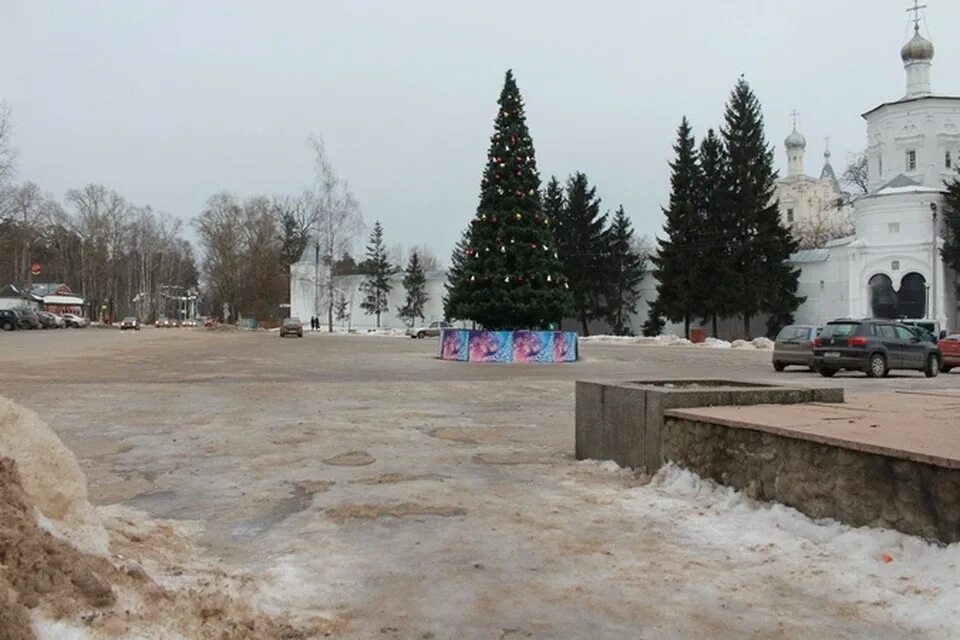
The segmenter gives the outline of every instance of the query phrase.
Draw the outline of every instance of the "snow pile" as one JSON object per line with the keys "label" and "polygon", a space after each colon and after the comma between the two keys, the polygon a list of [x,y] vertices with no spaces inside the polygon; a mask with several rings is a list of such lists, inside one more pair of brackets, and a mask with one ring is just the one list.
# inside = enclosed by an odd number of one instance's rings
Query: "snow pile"
{"label": "snow pile", "polygon": [[35,413],[20,406],[6,398],[0,396],[0,457],[10,458],[16,462],[24,492],[37,509],[36,519],[40,525],[54,535],[67,539],[81,551],[101,555],[108,553],[108,536],[98,514],[88,500],[86,480],[73,454]]}
{"label": "snow pile", "polygon": [[693,545],[707,555],[717,552],[740,558],[742,572],[758,582],[777,578],[768,574],[768,566],[775,557],[779,572],[788,569],[806,584],[812,581],[825,593],[848,593],[887,612],[894,618],[913,627],[947,634],[939,637],[953,637],[960,614],[960,544],[938,546],[892,530],[864,527],[855,528],[827,519],[816,521],[782,504],[757,502],[731,488],[721,486],[674,465],[667,465],[655,475],[649,485],[628,490],[623,508],[641,518],[670,519],[679,529],[678,543]]}
{"label": "snow pile", "polygon": [[711,337],[707,337],[702,345],[704,347],[710,348],[725,349],[731,349],[731,343],[727,341]]}
{"label": "snow pile", "polygon": [[580,337],[579,341],[585,343],[629,344],[645,346],[688,346],[719,349],[762,350],[773,350],[773,342],[767,338],[763,337],[757,338],[751,341],[742,340],[728,341],[711,337],[707,337],[703,343],[694,343],[687,339],[673,335],[661,335],[654,337],[645,337],[601,335]]}
{"label": "snow pile", "polygon": [[758,337],[753,340],[752,343],[756,349],[761,350],[773,350],[774,346],[774,342],[766,337]]}

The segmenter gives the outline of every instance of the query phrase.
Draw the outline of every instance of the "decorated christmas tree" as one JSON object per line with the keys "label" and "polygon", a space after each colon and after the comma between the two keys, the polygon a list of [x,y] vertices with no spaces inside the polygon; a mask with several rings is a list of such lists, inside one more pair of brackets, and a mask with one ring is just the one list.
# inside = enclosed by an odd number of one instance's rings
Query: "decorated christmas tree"
{"label": "decorated christmas tree", "polygon": [[536,165],[533,143],[526,125],[523,102],[512,73],[508,70],[499,101],[499,108],[481,185],[480,204],[470,227],[459,281],[451,284],[450,299],[455,300],[458,319],[471,320],[488,329],[539,329],[558,323],[570,310],[569,284],[563,276],[552,231],[552,220],[541,212],[540,180]]}

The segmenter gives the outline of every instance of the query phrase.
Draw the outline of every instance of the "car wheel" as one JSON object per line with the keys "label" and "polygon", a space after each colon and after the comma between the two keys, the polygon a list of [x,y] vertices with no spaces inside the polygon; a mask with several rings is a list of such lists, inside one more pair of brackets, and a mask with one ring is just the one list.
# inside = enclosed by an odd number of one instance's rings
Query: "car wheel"
{"label": "car wheel", "polygon": [[2,325],[2,329],[5,331],[13,331],[15,327],[12,323],[8,322],[7,322]]}
{"label": "car wheel", "polygon": [[873,378],[885,377],[888,373],[886,358],[880,353],[875,353],[870,356],[865,373],[867,376]]}
{"label": "car wheel", "polygon": [[774,362],[773,364],[773,368],[778,372],[782,372],[785,368],[785,364],[781,362]]}
{"label": "car wheel", "polygon": [[936,377],[940,370],[940,360],[936,354],[930,354],[927,358],[926,364],[924,368],[924,373],[926,377],[931,378]]}
{"label": "car wheel", "polygon": [[417,333],[417,338],[420,339],[424,339],[425,337],[425,332],[421,331]]}
{"label": "car wheel", "polygon": [[837,370],[823,367],[822,366],[819,370],[820,375],[824,377],[830,377],[834,376],[837,372]]}

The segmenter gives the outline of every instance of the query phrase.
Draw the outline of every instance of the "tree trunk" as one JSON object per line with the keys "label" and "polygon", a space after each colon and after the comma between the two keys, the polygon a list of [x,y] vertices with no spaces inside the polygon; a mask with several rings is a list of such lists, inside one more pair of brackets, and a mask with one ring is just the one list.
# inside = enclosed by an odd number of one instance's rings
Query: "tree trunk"
{"label": "tree trunk", "polygon": [[712,319],[712,330],[714,338],[719,338],[718,331],[718,319],[717,314],[713,314]]}
{"label": "tree trunk", "polygon": [[684,333],[685,333],[684,337],[689,340],[690,336],[690,325],[691,323],[689,315],[684,315]]}
{"label": "tree trunk", "polygon": [[744,312],[743,316],[744,326],[743,324],[744,331],[744,335],[747,340],[751,339],[750,334],[750,327],[751,315]]}
{"label": "tree trunk", "polygon": [[580,314],[580,318],[582,326],[583,332],[582,330],[582,335],[586,337],[590,335],[589,332],[588,322],[587,315],[584,309]]}

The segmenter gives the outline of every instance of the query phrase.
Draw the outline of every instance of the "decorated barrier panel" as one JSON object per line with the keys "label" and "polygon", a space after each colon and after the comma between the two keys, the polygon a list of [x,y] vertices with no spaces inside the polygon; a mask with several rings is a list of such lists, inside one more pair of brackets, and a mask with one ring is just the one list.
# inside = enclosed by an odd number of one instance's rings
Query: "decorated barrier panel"
{"label": "decorated barrier panel", "polygon": [[443,329],[439,346],[441,359],[466,362],[487,362],[552,363],[573,362],[577,360],[577,336],[576,332],[552,331],[500,331]]}

